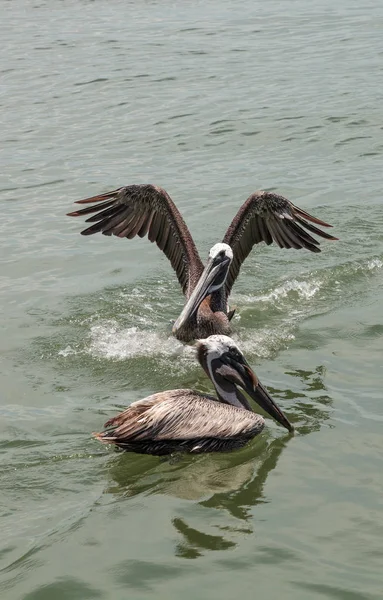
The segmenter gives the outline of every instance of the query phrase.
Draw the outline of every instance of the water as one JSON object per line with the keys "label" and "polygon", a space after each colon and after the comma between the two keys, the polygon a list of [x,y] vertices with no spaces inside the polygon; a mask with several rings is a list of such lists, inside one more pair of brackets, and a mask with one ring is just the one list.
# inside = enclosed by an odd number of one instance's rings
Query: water
{"label": "water", "polygon": [[[382,598],[382,453],[383,449],[382,366],[383,212],[381,203],[383,104],[381,87],[383,9],[380,2],[220,1],[187,3],[39,0],[2,3],[0,68],[2,77],[0,170],[2,263],[0,276],[2,316],[0,379],[1,514],[0,597],[12,600],[159,598],[212,599],[253,598],[368,600]],[[248,257],[231,299],[238,307],[234,332],[247,357],[298,430],[292,440],[269,419],[267,430],[246,448],[233,454],[186,457],[175,464],[152,457],[114,454],[90,437],[108,418],[135,399],[165,388],[188,387],[212,391],[192,352],[170,337],[171,322],[182,308],[182,295],[165,257],[149,242],[78,236],[82,222],[65,218],[74,200],[126,184],[152,181],[168,190],[185,217],[204,259],[211,244],[219,241],[238,207],[254,189],[273,189],[333,224],[338,243],[323,243],[322,255],[259,247]]]}

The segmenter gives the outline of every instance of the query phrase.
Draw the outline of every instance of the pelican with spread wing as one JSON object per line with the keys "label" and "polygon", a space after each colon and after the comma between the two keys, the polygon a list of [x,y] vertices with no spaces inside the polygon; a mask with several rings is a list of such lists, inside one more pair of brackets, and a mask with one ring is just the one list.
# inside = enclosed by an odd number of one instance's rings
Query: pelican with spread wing
{"label": "pelican with spread wing", "polygon": [[188,389],[179,389],[160,392],[133,403],[124,411],[105,423],[105,431],[93,435],[102,443],[113,444],[125,451],[145,454],[164,455],[176,452],[196,453],[229,451],[241,448],[262,431],[265,424],[264,418],[253,411],[248,401],[239,388],[243,390],[274,419],[291,432],[293,427],[287,418],[271,397],[250,367],[236,343],[229,337],[222,335],[214,335],[197,342],[197,357],[202,367],[214,385],[217,397],[204,394]]}
{"label": "pelican with spread wing", "polygon": [[211,248],[205,269],[192,237],[180,213],[166,191],[155,185],[143,184],[123,187],[94,197],[79,200],[77,204],[91,204],[85,208],[71,212],[69,216],[93,215],[86,219],[91,225],[81,232],[82,236],[98,233],[131,239],[138,235],[156,243],[170,261],[187,301],[181,314],[174,324],[173,332],[176,337],[185,342],[215,334],[227,335],[231,332],[230,321],[235,311],[229,309],[228,301],[232,287],[239,273],[241,266],[254,245],[264,241],[268,246],[274,242],[281,248],[306,249],[315,253],[320,252],[319,243],[311,234],[330,240],[338,239],[316,227],[332,227],[329,224],[311,215],[281,196],[267,191],[257,191],[249,197],[236,214],[222,241]]}

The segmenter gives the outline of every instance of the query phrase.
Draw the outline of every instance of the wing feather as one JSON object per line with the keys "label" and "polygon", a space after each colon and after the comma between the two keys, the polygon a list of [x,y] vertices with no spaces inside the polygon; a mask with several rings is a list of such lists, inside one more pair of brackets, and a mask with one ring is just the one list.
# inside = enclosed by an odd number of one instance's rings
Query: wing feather
{"label": "wing feather", "polygon": [[109,192],[78,201],[77,204],[94,204],[68,214],[71,216],[83,216],[94,213],[87,221],[94,224],[80,232],[83,236],[98,233],[131,239],[137,235],[142,238],[147,235],[149,240],[156,243],[168,258],[176,272],[180,284],[184,293],[189,295],[203,270],[203,266],[190,233],[181,215],[166,191],[159,187],[149,184],[127,186]]}
{"label": "wing feather", "polygon": [[153,211],[147,216],[146,220],[143,223],[140,230],[137,233],[138,236],[142,238],[146,236],[148,233],[150,225],[152,221],[154,215],[154,211]]}
{"label": "wing feather", "polygon": [[95,435],[101,442],[121,444],[138,441],[185,440],[213,437],[221,439],[229,439],[241,433],[246,433],[257,429],[261,430],[264,422],[263,418],[252,412],[218,402],[214,397],[207,397],[194,391],[186,389],[179,389],[155,394],[132,404],[123,412],[106,422],[104,431]]}
{"label": "wing feather", "polygon": [[297,249],[301,249],[302,247],[298,237],[297,236],[293,231],[291,228],[287,228],[283,223],[281,226],[281,234],[285,240],[289,243],[291,248]]}
{"label": "wing feather", "polygon": [[320,253],[319,241],[311,236],[308,231],[328,240],[337,240],[337,238],[325,232],[310,223],[314,223],[323,227],[332,227],[329,224],[311,215],[298,207],[282,196],[270,192],[258,191],[251,195],[241,207],[230,225],[224,237],[223,242],[228,244],[233,248],[234,257],[226,281],[226,294],[229,295],[232,287],[238,275],[242,264],[254,246],[262,241],[269,245],[274,241],[280,248],[292,248],[299,249],[304,248],[312,252]]}

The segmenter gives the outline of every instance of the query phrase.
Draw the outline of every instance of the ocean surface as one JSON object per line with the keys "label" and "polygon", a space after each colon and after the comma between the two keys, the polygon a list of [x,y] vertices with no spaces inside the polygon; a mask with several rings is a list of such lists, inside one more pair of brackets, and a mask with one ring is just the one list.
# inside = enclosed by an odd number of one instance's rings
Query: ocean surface
{"label": "ocean surface", "polygon": [[[383,594],[383,185],[383,4],[377,1],[233,0],[181,2],[102,0],[2,1],[0,71],[1,328],[0,343],[0,595],[3,600],[180,599],[382,600]],[[76,200],[127,184],[150,182],[164,187],[182,212],[205,261],[209,248],[221,238],[240,205],[256,189],[274,190],[331,224],[339,242],[322,242],[322,254],[258,246],[245,262],[231,299],[237,307],[234,336],[260,378],[295,425],[293,438],[269,418],[264,432],[240,452],[182,458],[178,461],[115,452],[90,437],[106,420],[133,401],[157,391],[185,386],[211,392],[213,388],[195,359],[194,350],[171,337],[171,325],[183,306],[183,297],[167,259],[148,240],[79,236],[84,220],[66,218]]]}

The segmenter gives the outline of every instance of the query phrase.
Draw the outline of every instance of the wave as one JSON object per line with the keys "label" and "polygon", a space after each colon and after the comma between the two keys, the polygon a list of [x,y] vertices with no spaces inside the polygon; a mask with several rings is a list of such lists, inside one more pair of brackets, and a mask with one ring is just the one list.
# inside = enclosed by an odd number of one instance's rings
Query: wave
{"label": "wave", "polygon": [[[244,306],[257,304],[276,307],[284,308],[288,305],[297,310],[304,307],[306,303],[318,297],[328,301],[337,297],[342,298],[342,288],[347,288],[347,292],[351,297],[353,293],[353,286],[366,275],[383,267],[383,261],[379,256],[358,262],[351,262],[305,274],[299,278],[289,279],[265,292],[259,295],[243,294],[234,294],[234,300],[240,303]],[[297,305],[297,300],[303,301],[302,305]]]}
{"label": "wave", "polygon": [[305,299],[311,299],[320,289],[323,284],[320,280],[307,281],[294,279],[290,281],[289,280],[269,291],[268,293],[257,296],[247,295],[235,296],[236,299],[240,299],[245,301],[245,303],[252,303],[263,302],[272,304],[279,301],[281,298],[285,298],[294,293],[300,298]]}

